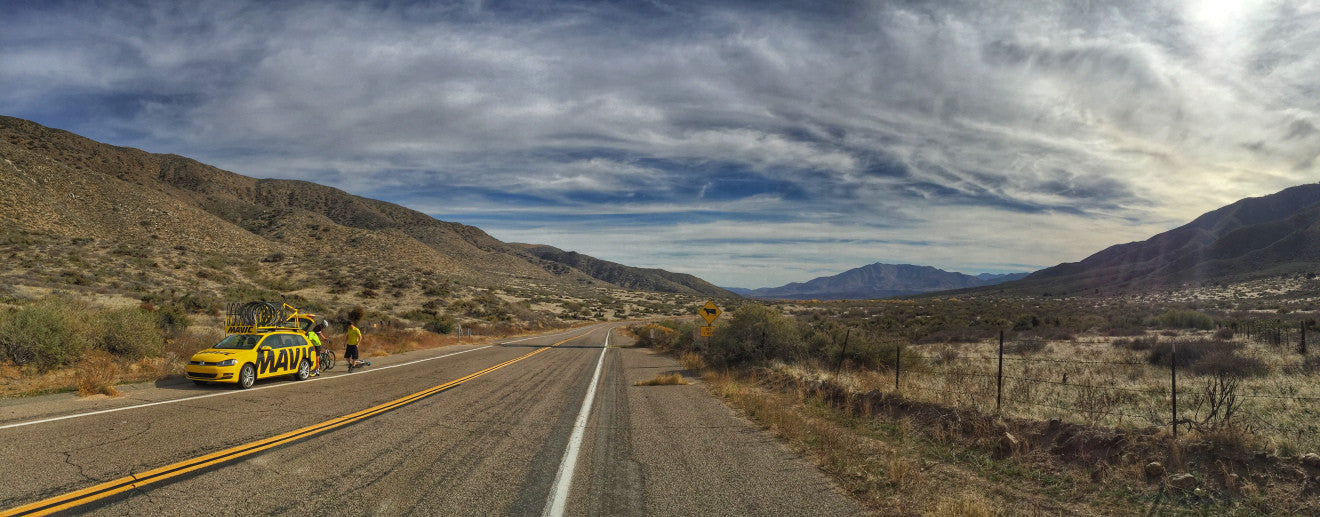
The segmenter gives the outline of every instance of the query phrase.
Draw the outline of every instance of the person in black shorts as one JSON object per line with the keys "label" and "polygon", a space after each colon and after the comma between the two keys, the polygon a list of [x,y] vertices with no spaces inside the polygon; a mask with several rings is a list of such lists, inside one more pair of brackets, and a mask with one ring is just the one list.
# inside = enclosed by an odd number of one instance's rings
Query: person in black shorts
{"label": "person in black shorts", "polygon": [[354,368],[363,365],[369,365],[369,362],[363,362],[359,361],[359,353],[358,346],[362,337],[361,331],[357,328],[353,322],[349,322],[346,334],[346,349],[344,355],[345,360],[348,361],[348,367],[350,371]]}

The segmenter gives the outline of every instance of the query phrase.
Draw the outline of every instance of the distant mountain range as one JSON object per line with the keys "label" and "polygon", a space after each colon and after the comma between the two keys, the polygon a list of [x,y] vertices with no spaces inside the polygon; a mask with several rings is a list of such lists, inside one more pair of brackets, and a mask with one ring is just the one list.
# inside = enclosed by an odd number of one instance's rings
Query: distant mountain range
{"label": "distant mountain range", "polygon": [[1027,273],[999,275],[985,274],[974,276],[956,272],[950,272],[928,266],[883,264],[876,263],[843,272],[837,275],[817,278],[803,283],[792,283],[779,287],[751,289],[725,288],[743,296],[766,299],[819,299],[823,300],[883,298],[992,285],[1023,278]]}
{"label": "distant mountain range", "polygon": [[1309,184],[1289,188],[1268,196],[1244,199],[1201,216],[1187,224],[1143,241],[1112,246],[1076,263],[1066,263],[1038,271],[1018,282],[1001,287],[1007,292],[1102,294],[1163,290],[1180,287],[1239,281],[1279,275],[1320,272],[1320,184]]}
{"label": "distant mountain range", "polygon": [[1244,199],[1204,214],[1187,224],[1142,241],[1111,246],[1080,261],[1053,266],[1029,274],[972,276],[921,266],[874,264],[832,276],[773,288],[730,290],[744,296],[777,299],[848,299],[877,298],[945,291],[972,294],[990,292],[1003,295],[1107,295],[1161,291],[1212,284],[1222,284],[1285,275],[1320,274],[1320,184],[1307,184],[1285,189],[1272,195]]}

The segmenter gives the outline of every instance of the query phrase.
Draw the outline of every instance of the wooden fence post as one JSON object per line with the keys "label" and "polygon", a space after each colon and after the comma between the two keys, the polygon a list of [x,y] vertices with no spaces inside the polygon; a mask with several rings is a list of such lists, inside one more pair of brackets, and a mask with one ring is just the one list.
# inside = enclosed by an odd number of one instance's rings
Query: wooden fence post
{"label": "wooden fence post", "polygon": [[1170,358],[1171,368],[1171,387],[1173,438],[1177,440],[1178,428],[1177,393],[1176,362],[1176,343],[1171,343],[1171,354]]}
{"label": "wooden fence post", "polygon": [[899,386],[899,382],[901,366],[901,352],[902,346],[898,345],[896,349],[895,376],[895,391],[897,394],[900,390]]}
{"label": "wooden fence post", "polygon": [[997,387],[996,413],[1000,413],[1002,406],[1003,369],[1004,341],[1004,332],[1001,328],[999,332],[998,370]]}
{"label": "wooden fence post", "polygon": [[834,370],[836,375],[837,375],[846,356],[846,349],[848,342],[850,336],[851,328],[848,328],[845,337],[839,359]]}
{"label": "wooden fence post", "polygon": [[1301,329],[1299,346],[1298,351],[1300,355],[1306,355],[1307,351],[1307,344],[1306,337],[1307,324],[1306,320],[1302,320],[1300,326],[1301,324]]}

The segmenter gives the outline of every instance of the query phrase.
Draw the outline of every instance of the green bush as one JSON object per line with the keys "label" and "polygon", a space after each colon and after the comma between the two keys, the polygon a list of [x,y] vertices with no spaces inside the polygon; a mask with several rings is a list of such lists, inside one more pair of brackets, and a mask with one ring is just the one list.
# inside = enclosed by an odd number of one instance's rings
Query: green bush
{"label": "green bush", "polygon": [[[135,359],[160,355],[164,345],[164,340],[157,316],[139,308],[125,308],[98,313],[94,319],[93,344],[98,348],[115,355]],[[177,312],[177,308],[167,307]],[[167,311],[163,308],[161,314]]]}
{"label": "green bush", "polygon": [[[1150,364],[1164,367],[1168,367],[1172,364],[1180,369],[1186,369],[1201,361],[1208,356],[1215,355],[1222,355],[1234,356],[1241,347],[1241,343],[1205,340],[1186,340],[1174,342],[1157,342],[1152,344],[1148,351],[1147,360]],[[1215,361],[1223,361],[1222,357]]]}
{"label": "green bush", "polygon": [[1214,319],[1210,316],[1193,310],[1183,309],[1172,309],[1160,315],[1157,319],[1158,324],[1164,328],[1177,329],[1187,329],[1210,330],[1214,329]]}
{"label": "green bush", "polygon": [[[842,364],[865,369],[892,369],[899,354],[898,343],[892,339],[888,339],[879,336],[859,335],[854,333],[847,342],[846,350],[841,344],[828,355],[832,364]],[[910,355],[904,357],[904,367],[909,367],[917,358]]]}
{"label": "green bush", "polygon": [[191,323],[190,319],[183,308],[175,305],[166,305],[159,308],[156,313],[156,322],[160,329],[167,335],[171,337],[175,337],[181,334]]}
{"label": "green bush", "polygon": [[1217,350],[1209,353],[1192,364],[1190,368],[1191,372],[1202,375],[1212,375],[1232,377],[1250,377],[1264,375],[1269,372],[1268,366],[1260,359],[1253,357],[1238,356],[1233,350]]}
{"label": "green bush", "polygon": [[753,304],[745,304],[733,312],[728,324],[717,328],[710,339],[708,356],[715,365],[730,366],[745,364],[754,364],[773,359],[792,361],[805,357],[806,350],[795,320],[771,308]]}
{"label": "green bush", "polygon": [[86,317],[89,311],[83,304],[60,298],[46,298],[24,307],[0,321],[0,349],[6,357],[18,365],[34,367],[43,372],[77,361],[89,346]]}

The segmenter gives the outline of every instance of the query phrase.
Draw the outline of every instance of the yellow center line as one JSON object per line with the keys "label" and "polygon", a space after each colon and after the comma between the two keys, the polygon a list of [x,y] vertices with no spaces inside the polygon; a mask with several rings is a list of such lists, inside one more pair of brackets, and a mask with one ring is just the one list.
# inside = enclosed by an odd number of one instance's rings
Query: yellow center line
{"label": "yellow center line", "polygon": [[589,331],[530,352],[526,354],[454,380],[357,412],[267,438],[121,478],[0,512],[0,517],[35,515],[45,515],[93,502],[128,490],[167,480],[197,470],[227,462],[268,449],[308,438],[321,433],[369,418],[457,386],[481,376],[536,355],[548,349],[589,334]]}

